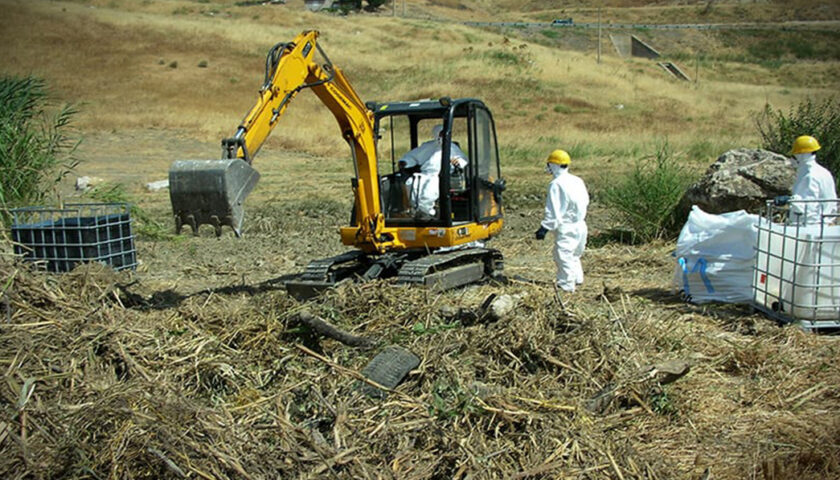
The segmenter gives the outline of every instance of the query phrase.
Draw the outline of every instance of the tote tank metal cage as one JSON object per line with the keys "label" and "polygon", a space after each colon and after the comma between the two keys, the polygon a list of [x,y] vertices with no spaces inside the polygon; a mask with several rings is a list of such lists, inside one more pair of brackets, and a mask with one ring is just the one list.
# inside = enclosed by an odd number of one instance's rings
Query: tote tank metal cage
{"label": "tote tank metal cage", "polygon": [[68,272],[83,262],[100,262],[110,266],[116,270],[135,269],[137,264],[135,242],[131,226],[130,205],[122,203],[90,203],[86,204],[67,204],[62,208],[27,207],[12,209],[12,222],[11,231],[15,254],[51,272]]}
{"label": "tote tank metal cage", "polygon": [[757,238],[753,287],[753,307],[782,323],[796,323],[806,330],[829,329],[840,329],[840,221],[840,200],[814,200],[810,201],[797,201],[785,206],[776,206],[772,201],[768,201],[757,225]]}

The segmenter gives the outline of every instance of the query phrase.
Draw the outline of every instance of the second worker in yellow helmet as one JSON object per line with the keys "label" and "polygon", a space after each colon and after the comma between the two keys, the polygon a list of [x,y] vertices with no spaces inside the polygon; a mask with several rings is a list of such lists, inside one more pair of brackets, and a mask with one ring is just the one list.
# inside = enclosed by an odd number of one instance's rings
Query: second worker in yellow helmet
{"label": "second worker in yellow helmet", "polygon": [[572,159],[565,150],[553,150],[546,160],[546,171],[553,176],[548,188],[544,216],[540,226],[535,235],[538,240],[543,240],[548,232],[554,232],[555,241],[553,256],[557,268],[556,281],[557,286],[566,292],[573,292],[576,286],[583,283],[584,275],[580,258],[584,251],[588,233],[585,219],[589,201],[589,195],[583,180],[567,171]]}
{"label": "second worker in yellow helmet", "polygon": [[790,222],[802,225],[817,224],[823,222],[830,223],[834,221],[837,210],[837,200],[835,180],[830,172],[816,161],[816,152],[822,148],[814,136],[804,135],[796,138],[792,146],[791,153],[797,161],[797,170],[791,196],[784,195],[775,198],[775,205],[781,205],[790,204]]}

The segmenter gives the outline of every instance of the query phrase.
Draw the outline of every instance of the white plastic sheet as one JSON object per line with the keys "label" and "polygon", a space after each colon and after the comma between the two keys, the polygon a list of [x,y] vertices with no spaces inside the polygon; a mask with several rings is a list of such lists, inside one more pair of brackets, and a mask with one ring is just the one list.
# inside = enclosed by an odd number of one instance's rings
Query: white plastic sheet
{"label": "white plastic sheet", "polygon": [[673,281],[675,290],[680,291],[693,303],[721,302],[730,303],[750,303],[753,297],[752,286],[754,274],[755,251],[758,217],[741,210],[717,215],[706,213],[694,205],[687,221],[680,233],[674,255],[676,259],[675,273]]}

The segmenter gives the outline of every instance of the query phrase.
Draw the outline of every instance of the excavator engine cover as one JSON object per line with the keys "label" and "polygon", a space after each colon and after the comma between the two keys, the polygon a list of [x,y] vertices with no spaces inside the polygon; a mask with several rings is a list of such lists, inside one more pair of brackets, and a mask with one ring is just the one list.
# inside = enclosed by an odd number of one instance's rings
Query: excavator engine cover
{"label": "excavator engine cover", "polygon": [[190,225],[194,234],[198,235],[198,228],[203,224],[213,225],[217,236],[221,235],[223,224],[232,228],[237,237],[241,235],[241,230],[243,219],[243,202],[259,180],[259,173],[243,160],[237,158],[216,160],[181,160],[173,162],[169,171],[169,181],[170,195],[176,226],[176,233],[180,233],[182,225]]}

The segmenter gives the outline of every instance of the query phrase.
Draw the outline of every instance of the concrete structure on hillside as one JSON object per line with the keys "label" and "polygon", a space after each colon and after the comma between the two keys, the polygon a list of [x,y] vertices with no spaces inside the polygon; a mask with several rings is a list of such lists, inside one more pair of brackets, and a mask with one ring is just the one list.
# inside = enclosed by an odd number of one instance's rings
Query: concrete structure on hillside
{"label": "concrete structure on hillside", "polygon": [[690,79],[686,73],[678,66],[672,62],[658,62],[658,65],[675,78],[686,81],[690,81]]}
{"label": "concrete structure on hillside", "polygon": [[616,34],[610,33],[609,36],[611,42],[616,52],[620,57],[625,58],[629,57],[631,54],[630,39],[629,35],[620,34]]}
{"label": "concrete structure on hillside", "polygon": [[655,49],[634,35],[631,35],[630,39],[631,41],[631,55],[635,57],[639,57],[651,59],[655,59],[661,56],[659,52]]}
{"label": "concrete structure on hillside", "polygon": [[661,56],[657,50],[645,42],[634,35],[620,34],[609,33],[609,37],[617,54],[623,58],[636,57],[651,59],[655,59]]}
{"label": "concrete structure on hillside", "polygon": [[324,9],[331,8],[334,2],[333,0],[304,0],[305,8],[311,11],[318,11]]}

